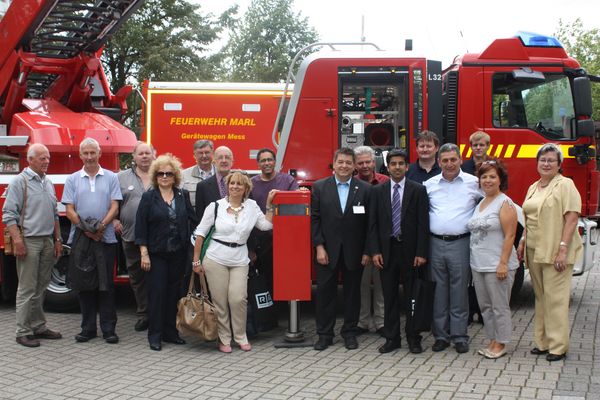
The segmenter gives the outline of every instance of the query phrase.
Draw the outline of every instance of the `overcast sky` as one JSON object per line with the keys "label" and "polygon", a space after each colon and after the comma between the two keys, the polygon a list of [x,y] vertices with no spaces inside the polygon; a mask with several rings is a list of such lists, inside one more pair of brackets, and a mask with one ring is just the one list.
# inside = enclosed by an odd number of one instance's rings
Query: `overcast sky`
{"label": "overcast sky", "polygon": [[[386,50],[403,51],[405,38],[413,38],[413,50],[418,55],[424,55],[428,58],[440,60],[444,66],[449,65],[454,56],[468,52],[481,52],[496,38],[512,37],[519,30],[551,35],[557,30],[559,19],[569,22],[581,17],[586,29],[600,27],[600,0],[503,0],[499,1],[481,0],[434,1],[426,0],[407,1],[401,0],[295,0],[295,10],[301,12],[318,31],[322,41],[340,42],[361,41],[361,16],[365,18],[365,38]],[[218,13],[235,3],[240,4],[240,14],[244,12],[251,0],[192,0],[201,5],[202,10]]]}

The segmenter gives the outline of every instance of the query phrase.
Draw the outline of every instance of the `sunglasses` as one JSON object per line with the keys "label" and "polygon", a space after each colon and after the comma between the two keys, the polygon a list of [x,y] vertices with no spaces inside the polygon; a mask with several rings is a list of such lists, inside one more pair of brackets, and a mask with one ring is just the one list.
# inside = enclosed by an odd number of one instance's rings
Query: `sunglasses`
{"label": "sunglasses", "polygon": [[157,177],[167,178],[171,178],[175,176],[174,172],[168,171],[159,171],[156,173]]}

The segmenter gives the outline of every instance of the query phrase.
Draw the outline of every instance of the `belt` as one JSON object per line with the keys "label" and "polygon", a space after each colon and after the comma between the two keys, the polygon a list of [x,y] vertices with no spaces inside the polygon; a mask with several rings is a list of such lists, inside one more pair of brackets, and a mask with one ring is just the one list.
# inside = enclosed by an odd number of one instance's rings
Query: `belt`
{"label": "belt", "polygon": [[229,242],[222,241],[218,239],[214,238],[212,238],[212,240],[220,244],[224,245],[228,247],[235,248],[244,246],[246,244],[241,244]]}
{"label": "belt", "polygon": [[399,235],[394,235],[390,236],[390,239],[393,241],[402,242],[403,240],[402,234],[397,234]]}
{"label": "belt", "polygon": [[456,235],[439,235],[432,233],[430,233],[431,236],[435,238],[440,239],[447,242],[453,241],[470,236],[470,232],[467,232],[462,234]]}

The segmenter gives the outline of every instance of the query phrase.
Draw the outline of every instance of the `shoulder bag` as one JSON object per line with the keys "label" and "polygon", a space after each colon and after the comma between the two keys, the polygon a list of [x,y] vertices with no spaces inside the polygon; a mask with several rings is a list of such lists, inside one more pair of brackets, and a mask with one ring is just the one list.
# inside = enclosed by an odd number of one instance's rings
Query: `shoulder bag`
{"label": "shoulder bag", "polygon": [[218,338],[216,309],[208,297],[206,278],[204,273],[200,273],[200,279],[201,289],[200,293],[194,293],[194,278],[196,274],[192,273],[189,284],[187,296],[180,299],[178,303],[178,310],[176,320],[176,327],[181,333],[196,336],[205,341],[212,341]]}

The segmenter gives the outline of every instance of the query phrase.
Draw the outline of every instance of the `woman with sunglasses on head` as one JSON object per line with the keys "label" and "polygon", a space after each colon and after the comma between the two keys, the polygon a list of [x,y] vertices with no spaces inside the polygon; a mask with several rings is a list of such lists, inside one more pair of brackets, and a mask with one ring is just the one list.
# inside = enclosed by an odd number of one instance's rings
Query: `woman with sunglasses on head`
{"label": "woman with sunglasses on head", "polygon": [[512,330],[511,313],[509,305],[511,290],[518,264],[514,243],[517,225],[517,214],[513,202],[504,192],[508,187],[508,177],[506,169],[499,160],[485,160],[476,169],[480,187],[486,196],[476,207],[468,225],[470,232],[470,260],[475,290],[483,319],[485,332],[489,341],[488,346],[479,350],[479,354],[491,359],[500,358],[506,354],[506,346],[510,342]]}
{"label": "woman with sunglasses on head", "polygon": [[525,219],[525,232],[517,251],[520,259],[524,258],[529,270],[535,294],[534,347],[529,353],[536,355],[544,355],[549,362],[564,359],[568,350],[570,325],[568,316],[573,266],[582,253],[582,240],[576,228],[582,205],[580,195],[572,180],[562,175],[561,167],[563,156],[561,149],[553,143],[547,143],[539,149],[536,158],[540,179],[530,186],[523,204],[523,211]]}
{"label": "woman with sunglasses on head", "polygon": [[[271,204],[276,190],[269,191],[266,201],[266,216],[261,210],[257,203],[248,197],[252,188],[251,179],[244,173],[237,171],[230,173],[225,179],[227,191],[227,197],[216,201],[217,213],[215,217],[215,202],[209,204],[206,208],[200,223],[194,232],[196,236],[192,266],[195,273],[205,272],[213,301],[217,311],[218,327],[218,350],[224,353],[232,353],[231,340],[235,341],[243,351],[250,351],[251,347],[246,334],[247,296],[248,266],[250,261],[248,255],[247,240],[254,227],[264,231],[272,229],[273,208]],[[204,259],[200,261],[200,255],[203,242],[214,224],[215,229],[210,240]]]}
{"label": "woman with sunglasses on head", "polygon": [[181,180],[181,162],[169,153],[160,156],[151,164],[149,172],[152,188],[143,194],[137,211],[135,231],[136,237],[135,243],[140,246],[141,258],[141,268],[147,273],[148,291],[148,337],[150,348],[160,352],[163,342],[178,344],[186,344],[176,329],[177,304],[180,287],[185,268],[187,245],[190,235],[190,222],[194,220],[195,214],[186,191],[179,188]]}

